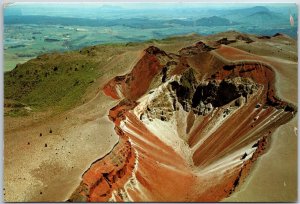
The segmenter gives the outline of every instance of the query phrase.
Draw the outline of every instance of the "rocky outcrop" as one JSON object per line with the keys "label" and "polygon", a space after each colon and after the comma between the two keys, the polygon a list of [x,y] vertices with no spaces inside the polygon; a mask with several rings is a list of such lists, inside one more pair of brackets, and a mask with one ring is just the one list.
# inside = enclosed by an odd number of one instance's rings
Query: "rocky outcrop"
{"label": "rocky outcrop", "polygon": [[220,40],[216,41],[216,45],[221,45],[222,44],[226,45],[236,42],[236,40],[230,40],[226,38],[221,38]]}
{"label": "rocky outcrop", "polygon": [[277,33],[275,34],[271,37],[283,36],[285,35],[281,33]]}
{"label": "rocky outcrop", "polygon": [[249,44],[250,43],[254,42],[254,40],[253,40],[249,37],[246,35],[240,34],[235,37],[237,38],[235,39],[244,41]]}
{"label": "rocky outcrop", "polygon": [[[170,83],[172,90],[176,93],[176,97],[178,101],[182,106],[185,111],[190,111],[191,107],[191,102],[197,86],[197,83],[195,78],[194,73],[192,69],[190,69],[185,72],[185,74],[184,72],[178,81],[175,80],[171,82]],[[174,110],[176,110],[175,107]]]}
{"label": "rocky outcrop", "polygon": [[215,49],[216,48],[211,47],[207,45],[203,42],[200,41],[195,44],[195,45],[184,48],[183,47],[180,51],[179,49],[179,54],[182,56],[189,56],[205,52],[208,52]]}
{"label": "rocky outcrop", "polygon": [[271,36],[263,35],[264,36],[259,36],[256,38],[261,39],[271,39]]}
{"label": "rocky outcrop", "polygon": [[[237,99],[238,106],[243,103],[244,99],[247,100],[248,96],[254,93],[258,90],[258,85],[254,83],[251,79],[239,77],[221,80],[214,80],[198,84],[195,78],[193,70],[191,68],[183,74],[179,81],[174,80],[170,83],[172,90],[176,93],[176,97],[175,97],[182,106],[184,110],[188,112],[192,109],[195,114],[201,115],[205,115],[214,109],[212,107],[220,107],[232,101]],[[174,106],[174,112],[177,108]]]}
{"label": "rocky outcrop", "polygon": [[200,84],[197,88],[193,98],[193,108],[200,109],[199,104],[209,104],[214,107],[220,107],[230,102],[239,98],[243,98],[247,99],[249,95],[255,93],[258,89],[258,85],[254,83],[251,79],[245,78],[235,77],[237,78],[224,79],[220,81],[210,81],[206,84]]}

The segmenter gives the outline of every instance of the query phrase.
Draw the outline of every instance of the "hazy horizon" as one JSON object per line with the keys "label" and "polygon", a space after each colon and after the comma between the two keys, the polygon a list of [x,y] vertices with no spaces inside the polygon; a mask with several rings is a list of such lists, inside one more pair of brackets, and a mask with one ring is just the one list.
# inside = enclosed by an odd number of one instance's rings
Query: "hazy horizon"
{"label": "hazy horizon", "polygon": [[[273,35],[278,32],[286,34],[294,38],[297,36],[297,31],[298,17],[296,4],[232,4],[228,3],[222,4],[184,3],[104,3],[49,3],[45,2],[41,3],[23,3],[10,4],[4,8],[4,40],[5,70],[11,70],[18,63],[24,62],[41,54],[52,52],[58,52],[79,49],[88,46],[100,44],[138,42],[154,39],[161,39],[176,35],[184,35],[192,33],[196,33],[202,35],[208,35],[231,30],[246,33],[260,35]],[[290,24],[290,15],[294,16],[295,24],[292,28]]]}

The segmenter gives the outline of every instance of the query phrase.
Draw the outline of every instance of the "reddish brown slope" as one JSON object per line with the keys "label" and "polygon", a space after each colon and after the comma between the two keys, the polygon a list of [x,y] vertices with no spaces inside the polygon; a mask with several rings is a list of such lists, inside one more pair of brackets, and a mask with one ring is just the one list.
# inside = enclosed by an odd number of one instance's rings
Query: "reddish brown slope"
{"label": "reddish brown slope", "polygon": [[[132,100],[136,100],[144,94],[148,89],[152,80],[161,70],[163,66],[163,62],[164,58],[169,59],[170,57],[165,52],[160,50],[157,48],[152,46],[145,50],[143,55],[131,72],[125,75],[116,77],[108,82],[104,87],[104,93],[109,96],[115,99],[124,98],[130,99]],[[121,92],[121,97],[120,95]]]}

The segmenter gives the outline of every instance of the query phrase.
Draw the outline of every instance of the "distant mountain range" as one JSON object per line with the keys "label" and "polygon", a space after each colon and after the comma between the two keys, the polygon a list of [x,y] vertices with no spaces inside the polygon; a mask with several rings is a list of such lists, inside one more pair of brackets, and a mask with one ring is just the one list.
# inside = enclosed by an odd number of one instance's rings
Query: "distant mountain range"
{"label": "distant mountain range", "polygon": [[147,18],[141,18],[119,19],[97,19],[75,18],[63,17],[41,16],[34,15],[30,16],[16,16],[8,15],[10,16],[5,16],[4,21],[5,24],[36,24],[40,25],[47,24],[51,25],[78,26],[90,26],[94,27],[101,26],[125,26],[135,28],[158,28],[169,27],[175,24],[185,26],[209,26],[207,27],[222,26],[237,25],[237,22],[233,22],[225,18],[220,17],[216,16],[200,18],[200,19],[194,21],[190,20],[182,20],[178,19],[166,20],[155,20]]}
{"label": "distant mountain range", "polygon": [[[230,29],[238,30],[244,32],[249,32],[249,29],[255,33],[270,33],[271,30],[281,29],[281,32],[291,35],[295,37],[297,35],[295,31],[298,26],[290,27],[289,22],[289,16],[286,11],[285,13],[275,12],[263,6],[255,6],[255,7],[236,9],[232,9],[212,10],[208,12],[209,10],[204,11],[192,9],[193,17],[188,17],[183,13],[181,18],[176,17],[170,18],[164,18],[163,16],[159,18],[146,14],[143,16],[138,15],[134,17],[129,17],[125,15],[126,19],[122,13],[122,18],[105,18],[101,17],[93,18],[64,17],[58,16],[34,15],[23,15],[16,12],[14,16],[11,12],[4,12],[4,25],[13,24],[26,24],[49,25],[76,26],[104,27],[121,26],[139,29],[161,29],[179,27],[177,25],[189,27],[189,29],[199,26],[210,27],[204,31],[209,32],[209,28],[220,27],[219,30]],[[105,9],[109,10],[121,9],[107,6]],[[297,25],[297,17],[295,17],[295,25]],[[146,11],[151,13],[151,9]],[[131,10],[126,11],[130,14]],[[170,12],[170,10],[166,10],[166,12]]]}
{"label": "distant mountain range", "polygon": [[252,25],[256,25],[277,24],[289,24],[289,16],[282,15],[281,13],[277,13],[269,10],[268,8],[262,6],[258,6],[254,7],[245,9],[238,9],[227,12],[221,17],[244,24]]}

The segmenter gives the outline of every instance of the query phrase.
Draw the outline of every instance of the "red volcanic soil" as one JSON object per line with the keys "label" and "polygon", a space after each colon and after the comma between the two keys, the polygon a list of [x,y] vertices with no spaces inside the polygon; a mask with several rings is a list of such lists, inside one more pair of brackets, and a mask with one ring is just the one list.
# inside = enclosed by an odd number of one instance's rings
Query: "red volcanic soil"
{"label": "red volcanic soil", "polygon": [[[164,57],[166,58],[170,57],[164,52],[152,46],[148,48],[144,51],[144,55],[142,57],[134,67],[132,71],[128,74],[121,76],[116,77],[110,81],[105,85],[103,90],[106,95],[110,96],[115,99],[123,98],[124,97],[132,100],[136,100],[144,94],[148,89],[152,80],[161,70],[163,66],[160,63],[160,58]],[[122,93],[121,97],[117,92],[121,92]]]}
{"label": "red volcanic soil", "polygon": [[[111,109],[108,116],[115,125],[115,129],[120,138],[115,147],[104,157],[94,162],[88,170],[83,174],[82,181],[68,201],[80,201],[94,202],[113,201],[218,201],[230,195],[236,188],[246,178],[253,163],[263,152],[267,143],[267,139],[274,129],[290,120],[296,112],[295,107],[275,97],[275,74],[270,64],[258,56],[227,46],[220,46],[216,50],[200,42],[195,45],[180,50],[179,55],[171,55],[155,47],[149,47],[130,73],[123,76],[118,76],[108,82],[104,87],[105,94],[115,99],[122,99],[119,104]],[[203,100],[203,92],[209,92],[204,105],[195,104],[195,96]],[[185,124],[180,123],[186,116],[186,142],[181,137],[181,131]],[[233,94],[238,90],[243,90],[245,95],[237,97]],[[193,87],[203,89],[201,97],[196,96],[198,92]],[[147,94],[152,83],[158,85]],[[174,130],[174,135],[169,139],[170,130]],[[212,106],[212,110],[201,111]],[[230,98],[229,102],[225,100],[226,96]],[[175,76],[181,77],[178,81]],[[143,111],[139,116],[138,111]],[[185,78],[186,75],[193,78]],[[217,95],[222,94],[223,98]],[[146,115],[147,119],[142,119]]]}
{"label": "red volcanic soil", "polygon": [[113,151],[106,156],[93,163],[86,173],[84,175],[82,179],[81,185],[77,188],[73,198],[72,199],[79,201],[94,202],[92,201],[102,202],[107,201],[111,196],[113,190],[120,188],[127,182],[130,177],[134,167],[136,156],[132,148],[130,143],[123,133]]}

